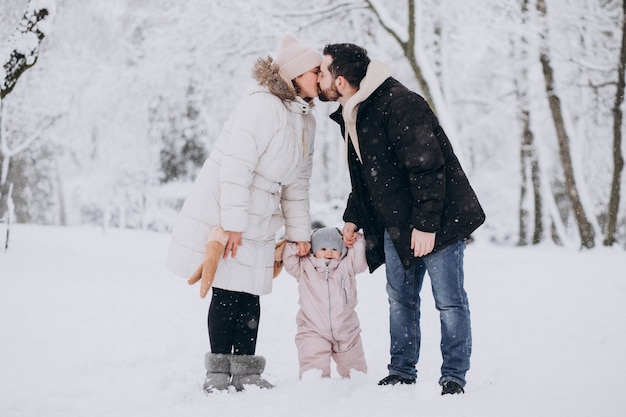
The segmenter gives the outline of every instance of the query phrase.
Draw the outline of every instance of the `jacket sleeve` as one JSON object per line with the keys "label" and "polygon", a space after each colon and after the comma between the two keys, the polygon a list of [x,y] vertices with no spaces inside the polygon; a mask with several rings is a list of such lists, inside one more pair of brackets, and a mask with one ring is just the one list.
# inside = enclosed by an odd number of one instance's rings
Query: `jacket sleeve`
{"label": "jacket sleeve", "polygon": [[427,103],[417,94],[412,93],[402,95],[391,101],[388,128],[388,136],[392,141],[397,159],[408,173],[413,202],[412,207],[412,213],[413,227],[424,232],[436,232],[440,227],[440,221],[444,203],[445,191],[445,160],[433,128],[438,123]]}
{"label": "jacket sleeve", "polygon": [[358,231],[361,227],[358,218],[358,212],[356,208],[353,193],[350,193],[347,199],[346,208],[343,214],[343,221],[352,223],[356,225]]}
{"label": "jacket sleeve", "polygon": [[220,169],[221,224],[224,230],[231,231],[245,231],[248,227],[249,216],[248,212],[251,184],[259,157],[267,147],[271,139],[278,129],[277,119],[274,115],[277,105],[282,106],[279,100],[267,100],[266,94],[252,94],[245,97],[239,104],[224,127],[228,134],[229,140],[221,145],[224,156]]}
{"label": "jacket sleeve", "polygon": [[304,117],[305,136],[304,134],[305,157],[297,179],[294,183],[283,185],[281,192],[281,207],[285,224],[285,237],[291,241],[309,241],[311,233],[311,223],[309,193],[310,189],[310,182],[312,171],[314,148],[315,120],[312,115],[308,115]]}
{"label": "jacket sleeve", "polygon": [[284,249],[283,254],[283,266],[288,273],[296,278],[296,280],[299,280],[303,272],[302,265],[302,258],[297,255],[298,248],[296,244],[292,242],[287,242]]}

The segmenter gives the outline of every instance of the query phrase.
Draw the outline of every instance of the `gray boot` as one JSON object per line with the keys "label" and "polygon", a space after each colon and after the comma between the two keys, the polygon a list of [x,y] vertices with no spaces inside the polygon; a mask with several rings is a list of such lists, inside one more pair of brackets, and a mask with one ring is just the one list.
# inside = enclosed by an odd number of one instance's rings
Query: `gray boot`
{"label": "gray boot", "polygon": [[204,391],[208,394],[213,392],[216,390],[227,390],[230,383],[231,376],[230,369],[231,366],[230,361],[231,355],[223,354],[215,354],[208,352],[205,356],[205,366],[207,371],[206,375],[206,379],[203,386]]}
{"label": "gray boot", "polygon": [[261,376],[261,375],[265,367],[265,358],[261,356],[249,355],[231,355],[230,370],[232,377],[232,384],[238,392],[244,390],[244,385],[255,385],[261,388],[271,388],[275,387]]}

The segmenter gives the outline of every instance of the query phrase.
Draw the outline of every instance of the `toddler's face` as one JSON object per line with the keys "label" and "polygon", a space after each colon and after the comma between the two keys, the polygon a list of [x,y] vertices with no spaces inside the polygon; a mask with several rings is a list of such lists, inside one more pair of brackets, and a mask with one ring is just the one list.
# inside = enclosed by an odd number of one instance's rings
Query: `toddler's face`
{"label": "toddler's face", "polygon": [[341,252],[333,249],[331,248],[320,248],[315,252],[314,256],[317,258],[333,259],[337,260],[341,257]]}

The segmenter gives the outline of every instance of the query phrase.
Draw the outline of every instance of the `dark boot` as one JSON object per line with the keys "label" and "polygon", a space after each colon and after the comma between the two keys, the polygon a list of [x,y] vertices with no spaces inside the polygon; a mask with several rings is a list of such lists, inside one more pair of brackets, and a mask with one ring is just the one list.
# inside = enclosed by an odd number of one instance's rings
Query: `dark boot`
{"label": "dark boot", "polygon": [[214,354],[209,352],[205,355],[206,379],[203,386],[204,391],[208,394],[218,390],[227,390],[230,383],[231,376],[230,369],[230,359],[231,355],[223,354]]}
{"label": "dark boot", "polygon": [[454,381],[444,381],[442,385],[442,390],[441,395],[452,394],[452,395],[456,394],[460,394],[464,393],[464,390],[462,386]]}
{"label": "dark boot", "polygon": [[386,385],[407,384],[415,384],[415,379],[412,379],[404,378],[398,375],[392,374],[394,375],[389,375],[378,382],[378,385]]}
{"label": "dark boot", "polygon": [[232,375],[232,384],[238,392],[244,390],[244,385],[255,385],[261,388],[271,388],[275,387],[261,376],[261,375],[265,367],[265,358],[261,356],[249,355],[232,355],[230,363],[230,371]]}

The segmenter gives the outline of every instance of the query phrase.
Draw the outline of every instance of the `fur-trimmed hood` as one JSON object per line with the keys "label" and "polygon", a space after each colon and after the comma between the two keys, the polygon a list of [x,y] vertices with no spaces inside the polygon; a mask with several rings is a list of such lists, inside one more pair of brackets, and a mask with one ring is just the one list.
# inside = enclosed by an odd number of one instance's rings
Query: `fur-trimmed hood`
{"label": "fur-trimmed hood", "polygon": [[287,100],[291,101],[296,100],[297,96],[296,92],[293,86],[288,84],[279,72],[279,68],[276,64],[273,58],[268,56],[267,58],[259,58],[254,66],[252,74],[253,78],[262,86],[266,87],[270,93],[276,96],[282,100]]}

